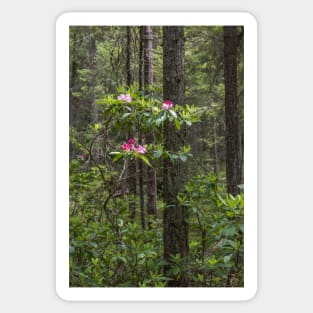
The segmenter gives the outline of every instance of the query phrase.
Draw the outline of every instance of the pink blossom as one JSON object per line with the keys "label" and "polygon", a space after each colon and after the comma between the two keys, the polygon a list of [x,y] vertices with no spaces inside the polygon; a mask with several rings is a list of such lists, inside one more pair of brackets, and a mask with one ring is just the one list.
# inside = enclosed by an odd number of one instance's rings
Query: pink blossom
{"label": "pink blossom", "polygon": [[125,151],[133,151],[135,147],[134,145],[134,141],[135,142],[133,138],[130,138],[128,141],[123,143],[122,148]]}
{"label": "pink blossom", "polygon": [[146,146],[136,145],[135,148],[135,152],[142,154],[145,154],[147,151],[145,147]]}
{"label": "pink blossom", "polygon": [[79,156],[78,154],[78,158],[82,160],[84,160],[85,156],[82,154],[80,154]]}
{"label": "pink blossom", "polygon": [[172,108],[173,108],[174,104],[168,99],[164,101],[162,105],[162,109],[164,110],[168,110]]}
{"label": "pink blossom", "polygon": [[117,99],[123,101],[128,102],[128,103],[132,101],[132,96],[131,98],[130,94],[122,94],[118,96]]}
{"label": "pink blossom", "polygon": [[130,148],[129,144],[125,143],[122,145],[122,149],[125,151],[129,151],[130,149]]}
{"label": "pink blossom", "polygon": [[136,144],[135,146],[135,140],[133,138],[129,138],[127,141],[122,144],[122,149],[125,151],[130,152],[134,152],[142,154],[145,154],[147,151],[145,146],[140,145]]}

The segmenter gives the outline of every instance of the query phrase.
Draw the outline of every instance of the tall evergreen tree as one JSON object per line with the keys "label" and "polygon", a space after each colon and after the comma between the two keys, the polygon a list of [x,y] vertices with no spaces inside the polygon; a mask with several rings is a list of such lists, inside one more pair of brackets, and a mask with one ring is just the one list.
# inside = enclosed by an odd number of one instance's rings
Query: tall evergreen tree
{"label": "tall evergreen tree", "polygon": [[[151,95],[151,90],[153,83],[153,65],[152,61],[153,57],[153,35],[151,26],[144,26],[144,79],[145,93]],[[147,212],[150,216],[152,215],[156,217],[157,213],[156,209],[157,197],[156,171],[155,167],[148,167],[147,170]],[[152,143],[154,139],[154,135],[151,131],[146,134],[146,143]]]}
{"label": "tall evergreen tree", "polygon": [[[70,66],[69,87],[69,124],[70,128],[72,128],[74,123],[75,109],[75,99],[73,96],[73,92],[76,84],[77,76],[77,67],[76,54],[76,50],[75,43],[77,39],[76,34],[76,32],[71,31],[69,36],[72,36],[72,43],[70,46],[71,63]],[[75,148],[71,142],[69,144],[69,150],[70,160],[74,157],[75,153]]]}
{"label": "tall evergreen tree", "polygon": [[90,104],[91,116],[90,121],[92,125],[97,122],[98,116],[97,117],[96,98],[95,90],[96,84],[96,54],[97,52],[96,39],[95,35],[91,32],[89,34],[89,68],[91,77],[90,80]]}
{"label": "tall evergreen tree", "polygon": [[[188,234],[187,209],[179,203],[177,196],[180,190],[182,177],[183,176],[181,164],[179,160],[172,161],[167,158],[164,160],[163,185],[163,196],[165,204],[163,220],[164,229],[163,233],[164,239],[164,255],[165,261],[169,264],[165,267],[165,271],[171,267],[171,257],[178,255],[186,262],[188,255]],[[184,27],[180,26],[163,26],[163,93],[164,99],[169,99],[175,104],[184,104]],[[177,151],[181,145],[181,138],[179,137],[174,125],[165,122],[164,129],[164,146],[167,151]],[[187,281],[183,272],[179,277],[175,277],[169,282],[169,286],[173,287],[178,286],[187,286]]]}
{"label": "tall evergreen tree", "polygon": [[[129,205],[130,213],[132,221],[136,220],[135,219],[136,211],[136,201],[135,203],[136,189],[137,184],[136,175],[136,165],[135,161],[129,163],[128,170],[128,186],[130,197],[131,197]],[[130,26],[126,26],[126,38],[127,36],[126,45],[126,83],[129,88],[133,83],[133,77],[131,64],[132,54],[132,48],[133,50],[132,43],[133,43],[132,36],[132,30]],[[134,131],[135,133],[135,127],[133,127],[130,131],[128,135],[132,138]]]}
{"label": "tall evergreen tree", "polygon": [[239,115],[237,91],[237,48],[238,46],[237,39],[238,41],[237,26],[224,26],[224,68],[225,90],[225,121],[226,133],[225,137],[226,145],[226,166],[227,188],[228,193],[235,195],[239,192],[238,186],[242,181],[242,157],[241,153],[240,130]]}
{"label": "tall evergreen tree", "polygon": [[[144,77],[143,65],[144,63],[143,59],[144,53],[144,26],[140,26],[139,29],[139,60],[138,71],[139,91],[143,93]],[[138,174],[139,190],[140,204],[141,220],[142,228],[145,228],[145,223],[144,190],[144,172],[142,159],[137,162],[138,166]],[[142,130],[139,128],[138,130],[139,144],[142,145],[143,137]]]}

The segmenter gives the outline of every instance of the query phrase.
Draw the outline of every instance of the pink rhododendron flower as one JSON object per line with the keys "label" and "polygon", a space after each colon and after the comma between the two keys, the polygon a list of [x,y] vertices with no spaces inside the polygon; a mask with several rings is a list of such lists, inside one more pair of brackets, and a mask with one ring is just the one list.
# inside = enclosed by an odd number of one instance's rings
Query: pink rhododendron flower
{"label": "pink rhododendron flower", "polygon": [[125,94],[127,95],[122,94],[118,96],[117,99],[123,101],[127,102],[131,102],[132,100],[132,96],[131,98],[130,94]]}
{"label": "pink rhododendron flower", "polygon": [[122,149],[125,151],[130,152],[134,152],[142,154],[145,154],[147,151],[145,146],[135,144],[135,140],[133,138],[129,138],[127,141],[122,144]]}
{"label": "pink rhododendron flower", "polygon": [[129,144],[125,143],[122,145],[122,149],[125,151],[129,151],[130,149],[130,148]]}
{"label": "pink rhododendron flower", "polygon": [[136,147],[135,145],[135,150],[136,152],[141,154],[145,154],[147,151],[145,147],[146,146],[137,145]]}
{"label": "pink rhododendron flower", "polygon": [[168,110],[172,108],[173,108],[174,104],[168,99],[164,101],[162,105],[162,109],[164,110]]}
{"label": "pink rhododendron flower", "polygon": [[82,160],[84,160],[85,156],[82,154],[80,154],[79,156],[78,154],[78,158]]}

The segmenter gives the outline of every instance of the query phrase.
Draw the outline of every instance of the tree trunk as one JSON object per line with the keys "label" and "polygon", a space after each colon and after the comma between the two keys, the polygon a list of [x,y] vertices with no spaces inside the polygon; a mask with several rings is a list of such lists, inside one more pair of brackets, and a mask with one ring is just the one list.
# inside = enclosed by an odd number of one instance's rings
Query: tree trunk
{"label": "tree trunk", "polygon": [[132,49],[132,33],[130,25],[129,27],[128,25],[126,29],[127,33],[127,44],[126,63],[126,69],[127,77],[126,82],[127,80],[127,86],[131,86],[133,83],[133,76],[131,67]]}
{"label": "tree trunk", "polygon": [[[145,46],[144,53],[144,82],[145,94],[151,94],[151,88],[153,84],[153,66],[152,62],[153,54],[153,35],[151,26],[144,26],[144,48]],[[156,171],[155,166],[151,167],[147,167],[147,211],[148,215],[156,217],[157,215],[156,205],[157,201],[157,192],[156,175]],[[154,140],[154,136],[153,132],[147,132],[146,137],[146,143],[151,144]]]}
{"label": "tree trunk", "polygon": [[96,40],[94,35],[90,33],[89,36],[90,39],[89,44],[89,70],[91,71],[90,90],[90,99],[91,117],[90,121],[92,125],[96,123],[98,120],[98,115],[96,105],[96,97],[95,93],[96,81]]}
{"label": "tree trunk", "polygon": [[214,118],[213,119],[212,126],[213,140],[212,155],[213,165],[213,169],[216,176],[218,175],[218,152],[217,147],[216,130],[216,124]]}
{"label": "tree trunk", "polygon": [[[138,160],[138,164],[139,172],[138,174],[139,178],[139,191],[140,205],[141,221],[142,229],[145,229],[146,227],[145,215],[144,204],[145,206],[144,197],[144,175],[143,162],[142,160]],[[139,144],[142,145],[142,134],[140,130],[139,131]]]}
{"label": "tree trunk", "polygon": [[[165,272],[171,268],[172,262],[171,257],[177,255],[183,259],[183,263],[187,261],[188,253],[188,234],[187,209],[179,204],[177,197],[181,187],[182,169],[180,161],[176,160],[172,163],[168,158],[164,160],[163,177],[163,196],[165,204],[163,221],[164,225],[164,229],[163,234],[164,238],[164,257],[167,264],[164,268]],[[175,104],[184,104],[184,28],[181,26],[163,26],[163,93],[164,99],[169,99]],[[164,146],[167,151],[178,151],[181,145],[175,126],[166,121],[164,128]],[[168,285],[171,287],[184,286],[188,285],[185,272],[181,272],[179,277],[174,275]]]}
{"label": "tree trunk", "polygon": [[[139,192],[140,204],[141,220],[142,228],[145,229],[145,213],[144,192],[144,173],[143,162],[142,160],[138,160],[138,172]],[[144,42],[143,44],[144,31],[144,27],[140,25],[139,30],[139,70],[138,75],[139,87],[139,91],[142,92],[143,90],[144,79],[143,64],[143,48]],[[142,145],[142,132],[140,128],[138,130],[139,144]]]}
{"label": "tree trunk", "polygon": [[[136,217],[136,200],[135,202],[136,192],[137,183],[136,176],[137,176],[136,171],[136,162],[132,160],[129,164],[127,171],[128,172],[127,181],[129,192],[129,198],[130,196],[129,204],[130,216],[133,223]],[[131,66],[132,50],[132,36],[131,27],[127,25],[126,32],[127,37],[126,52],[126,83],[129,88],[133,83],[133,78]],[[134,137],[133,135],[135,132],[134,126],[128,134],[128,138]]]}
{"label": "tree trunk", "polygon": [[139,91],[143,91],[144,80],[143,69],[143,50],[144,42],[143,44],[144,38],[144,26],[140,26],[139,29],[139,60],[138,73]]}
{"label": "tree trunk", "polygon": [[228,193],[235,195],[239,193],[238,185],[241,184],[241,172],[242,162],[240,140],[240,131],[239,114],[237,92],[237,31],[235,26],[224,26],[224,67],[225,89],[225,119],[226,135],[225,139],[226,143],[226,167],[227,189]]}
{"label": "tree trunk", "polygon": [[[77,106],[75,102],[75,98],[73,96],[73,92],[75,89],[77,77],[77,72],[76,51],[76,32],[74,32],[73,35],[72,60],[71,58],[71,72],[69,84],[69,124],[71,129],[74,125],[76,116],[75,115],[76,109],[77,111]],[[70,160],[71,160],[75,157],[76,151],[75,147],[70,140],[69,146],[69,150]]]}

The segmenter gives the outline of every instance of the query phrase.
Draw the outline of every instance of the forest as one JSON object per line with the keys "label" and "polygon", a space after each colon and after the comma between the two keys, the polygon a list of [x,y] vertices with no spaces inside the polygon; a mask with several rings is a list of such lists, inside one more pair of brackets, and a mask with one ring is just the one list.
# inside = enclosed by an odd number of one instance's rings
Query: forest
{"label": "forest", "polygon": [[69,39],[69,153],[70,157],[69,170],[69,282],[71,287],[244,287],[244,60],[244,26],[70,26]]}

